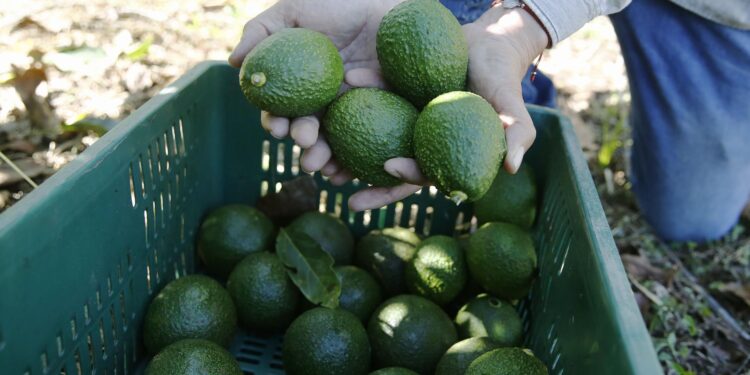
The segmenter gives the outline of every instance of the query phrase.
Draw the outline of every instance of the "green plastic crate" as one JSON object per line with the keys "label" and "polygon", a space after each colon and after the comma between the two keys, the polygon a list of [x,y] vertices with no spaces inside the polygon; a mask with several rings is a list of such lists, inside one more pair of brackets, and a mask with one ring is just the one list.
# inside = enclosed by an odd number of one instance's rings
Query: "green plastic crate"
{"label": "green plastic crate", "polygon": [[[259,127],[259,111],[249,105],[238,88],[237,70],[219,62],[202,63],[139,109],[17,205],[0,216],[0,372],[4,375],[45,374],[125,374],[141,372],[146,359],[141,342],[141,320],[149,300],[168,280],[195,271],[194,240],[201,218],[208,210],[230,202],[254,203],[265,190],[275,190],[280,182],[299,175],[298,148],[288,141],[273,140]],[[661,369],[633,297],[587,167],[569,122],[555,111],[529,107],[539,133],[527,159],[537,171],[542,198],[534,235],[539,255],[540,276],[527,299],[520,304],[527,344],[548,365],[551,374],[662,374]],[[414,227],[418,232],[449,234],[470,229],[473,219],[470,205],[457,206],[427,189],[399,203],[368,213],[351,214],[344,203],[357,186],[333,187],[317,176],[321,190],[321,207],[342,217],[358,236],[381,224]],[[280,337],[262,338],[239,334],[231,347],[246,374],[281,374]]]}

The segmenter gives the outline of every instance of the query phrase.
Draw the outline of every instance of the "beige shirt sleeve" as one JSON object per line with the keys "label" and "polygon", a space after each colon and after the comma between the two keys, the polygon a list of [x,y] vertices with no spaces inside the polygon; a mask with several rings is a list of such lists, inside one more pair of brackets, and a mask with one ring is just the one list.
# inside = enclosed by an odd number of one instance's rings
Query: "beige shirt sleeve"
{"label": "beige shirt sleeve", "polygon": [[539,18],[549,33],[552,40],[553,45],[569,36],[579,29],[586,23],[598,16],[611,14],[619,11],[629,4],[631,0],[525,0],[524,2]]}

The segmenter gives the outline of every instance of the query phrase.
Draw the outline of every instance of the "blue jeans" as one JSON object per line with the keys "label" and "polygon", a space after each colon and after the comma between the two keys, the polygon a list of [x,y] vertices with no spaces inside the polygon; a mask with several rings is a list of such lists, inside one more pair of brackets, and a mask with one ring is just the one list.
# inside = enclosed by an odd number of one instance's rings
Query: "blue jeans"
{"label": "blue jeans", "polygon": [[[704,19],[665,0],[635,0],[625,10],[611,17],[625,60],[632,98],[630,119],[633,139],[630,174],[634,192],[642,214],[659,236],[667,240],[686,241],[703,241],[720,237],[733,227],[750,196],[750,32],[731,28]],[[532,85],[527,81],[523,84],[525,101],[540,104],[538,98],[554,98],[554,88],[541,85]],[[478,0],[468,1],[473,7],[461,6],[462,0],[442,0],[445,5],[457,12],[478,16],[476,10],[480,3],[487,9],[490,1]],[[458,15],[460,20],[468,22],[470,17]]]}
{"label": "blue jeans", "polygon": [[630,118],[633,136],[631,159],[633,189],[643,215],[661,237],[668,240],[687,241],[704,241],[722,236],[734,226],[750,196],[750,32],[732,28],[709,21],[664,0],[634,0],[631,5],[611,18],[621,46],[628,73],[632,100]]}

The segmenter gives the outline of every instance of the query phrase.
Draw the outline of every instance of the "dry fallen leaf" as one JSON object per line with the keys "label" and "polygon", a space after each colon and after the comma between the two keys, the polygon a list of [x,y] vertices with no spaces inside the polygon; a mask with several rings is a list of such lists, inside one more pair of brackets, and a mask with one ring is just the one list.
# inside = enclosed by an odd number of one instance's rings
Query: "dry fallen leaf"
{"label": "dry fallen leaf", "polygon": [[28,28],[36,28],[41,31],[48,33],[51,31],[46,27],[36,20],[28,16],[24,16],[15,24],[11,30],[11,33],[20,30]]}
{"label": "dry fallen leaf", "polygon": [[27,154],[31,154],[36,151],[37,147],[34,143],[26,139],[18,139],[5,144],[0,146],[0,150],[8,150],[22,152]]}
{"label": "dry fallen leaf", "polygon": [[42,98],[36,94],[36,89],[42,81],[48,80],[46,73],[42,68],[34,67],[24,70],[16,66],[13,66],[14,73],[13,86],[20,97],[27,111],[32,127],[41,131],[42,133],[51,138],[59,134],[61,121],[46,98]]}
{"label": "dry fallen leaf", "polygon": [[259,199],[256,206],[259,210],[263,212],[278,226],[285,226],[295,218],[305,212],[318,210],[318,200],[319,194],[317,185],[314,179],[310,176],[301,176],[294,179],[283,182],[281,190],[277,193],[271,193]]}
{"label": "dry fallen leaf", "polygon": [[746,305],[750,308],[750,284],[742,284],[738,282],[733,282],[729,283],[725,283],[719,284],[717,289],[722,292],[731,294],[743,300]]}
{"label": "dry fallen leaf", "polygon": [[628,274],[629,274],[638,280],[656,280],[662,283],[666,283],[673,277],[673,272],[669,272],[660,268],[653,266],[647,258],[639,254],[638,255],[630,254],[622,254],[621,257],[623,264]]}

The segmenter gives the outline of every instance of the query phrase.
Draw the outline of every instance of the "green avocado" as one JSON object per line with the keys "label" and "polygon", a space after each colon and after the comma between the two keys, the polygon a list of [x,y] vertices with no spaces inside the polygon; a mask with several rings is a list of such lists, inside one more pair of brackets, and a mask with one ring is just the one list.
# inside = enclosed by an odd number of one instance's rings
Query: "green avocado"
{"label": "green avocado", "polygon": [[469,57],[468,46],[461,27],[454,15],[437,0],[408,0],[394,7],[383,17],[376,36],[376,49],[383,76],[396,93],[408,99],[416,106],[420,108],[439,95],[447,92],[465,89]]}
{"label": "green avocado", "polygon": [[226,349],[210,341],[199,339],[184,339],[167,346],[153,358],[146,368],[144,375],[243,375],[238,363]]}
{"label": "green avocado", "polygon": [[423,109],[416,122],[414,130],[414,151],[416,159],[422,171],[437,188],[455,202],[474,201],[480,198],[487,192],[496,176],[507,150],[502,122],[491,105],[481,97],[472,93],[459,91],[444,94],[434,99]]}
{"label": "green avocado", "polygon": [[463,252],[456,239],[442,235],[435,235],[420,242],[416,249],[416,254],[406,266],[405,271],[405,281],[410,292],[427,298],[440,305],[444,305],[453,300],[462,290],[466,282],[468,275]]}
{"label": "green avocado", "polygon": [[302,298],[300,293],[287,274],[287,270],[277,255],[266,251],[251,253],[237,265],[228,278],[227,288],[234,301],[237,308],[239,320],[242,326],[254,332],[276,332],[283,331],[295,317],[299,303]]}
{"label": "green avocado", "polygon": [[453,324],[443,310],[436,304],[420,296],[408,295],[400,295],[387,300],[372,314],[367,329],[372,347],[374,366],[383,367],[395,366],[407,368],[423,375],[432,374],[438,362],[447,349],[457,341],[457,334]]}
{"label": "green avocado", "polygon": [[168,345],[183,339],[193,338],[210,340],[224,346],[228,346],[237,328],[237,314],[231,296],[218,282],[204,275],[188,275],[175,280],[167,284],[154,298],[149,305],[144,318],[144,343],[148,353],[155,354]]}
{"label": "green avocado", "polygon": [[390,92],[374,88],[356,88],[348,91],[331,104],[323,120],[323,124],[329,143],[337,161],[363,182],[377,186],[392,186],[402,182],[384,170],[384,163],[389,159],[396,157],[413,157],[412,146],[413,126],[418,114],[417,110],[406,100]]}
{"label": "green avocado", "polygon": [[405,292],[406,288],[404,273],[405,266],[413,257],[420,239],[418,235],[406,228],[396,227],[371,231],[360,239],[355,249],[355,263],[373,276],[383,288],[384,295],[391,296]]}
{"label": "green avocado", "polygon": [[449,348],[438,363],[435,375],[449,375],[464,374],[469,365],[477,358],[483,354],[490,351],[502,347],[498,343],[487,337],[473,337],[458,342]]}
{"label": "green avocado", "polygon": [[415,372],[401,367],[387,367],[370,373],[369,375],[420,375]]}
{"label": "green avocado", "polygon": [[523,229],[513,224],[493,222],[484,225],[471,235],[466,253],[466,259],[471,277],[486,290],[495,296],[509,300],[519,299],[525,296],[528,292],[536,275],[537,267],[537,257],[531,236]]}
{"label": "green avocado", "polygon": [[300,232],[306,234],[318,243],[325,252],[331,255],[337,266],[352,264],[354,253],[354,239],[351,232],[343,221],[337,217],[328,213],[314,212],[308,212],[301,215],[291,222],[287,229],[292,232]]}
{"label": "green avocado", "polygon": [[460,338],[481,337],[488,337],[492,339],[502,346],[507,347],[518,345],[521,343],[522,333],[522,322],[514,306],[508,302],[486,294],[482,294],[469,302],[460,309],[456,316],[455,321]]}
{"label": "green avocado", "polygon": [[368,273],[360,268],[353,266],[341,266],[334,269],[341,285],[341,293],[339,299],[339,308],[344,309],[351,312],[355,315],[365,324],[372,313],[379,305],[383,301],[381,288],[375,279]]}
{"label": "green avocado", "polygon": [[344,73],[343,61],[336,47],[328,37],[318,32],[302,28],[292,28],[279,31],[260,42],[244,59],[240,72],[240,86],[247,99],[256,106],[277,116],[298,117],[314,114],[334,100],[343,81]]}
{"label": "green avocado", "polygon": [[246,256],[251,253],[266,250],[270,250],[273,245],[274,235],[274,225],[262,212],[253,207],[237,204],[232,204],[215,209],[208,214],[201,224],[197,244],[197,253],[210,273],[221,278],[226,278],[235,266]]}
{"label": "green avocado", "polygon": [[520,348],[512,347],[514,348],[501,348],[490,351],[480,356],[472,362],[465,373],[465,375],[547,375],[548,371],[546,367],[541,361],[528,351]]}
{"label": "green avocado", "polygon": [[507,172],[501,167],[490,188],[484,196],[475,202],[474,206],[475,212],[479,225],[489,222],[497,221],[515,224],[527,229],[531,228],[535,220],[537,209],[537,188],[533,170],[528,164],[522,163],[516,174],[512,175]]}
{"label": "green avocado", "polygon": [[285,372],[290,375],[319,375],[336,374],[359,375],[367,374],[370,368],[371,354],[371,349],[366,330],[358,318],[346,310],[317,307],[303,313],[290,325],[284,337],[282,355]]}

